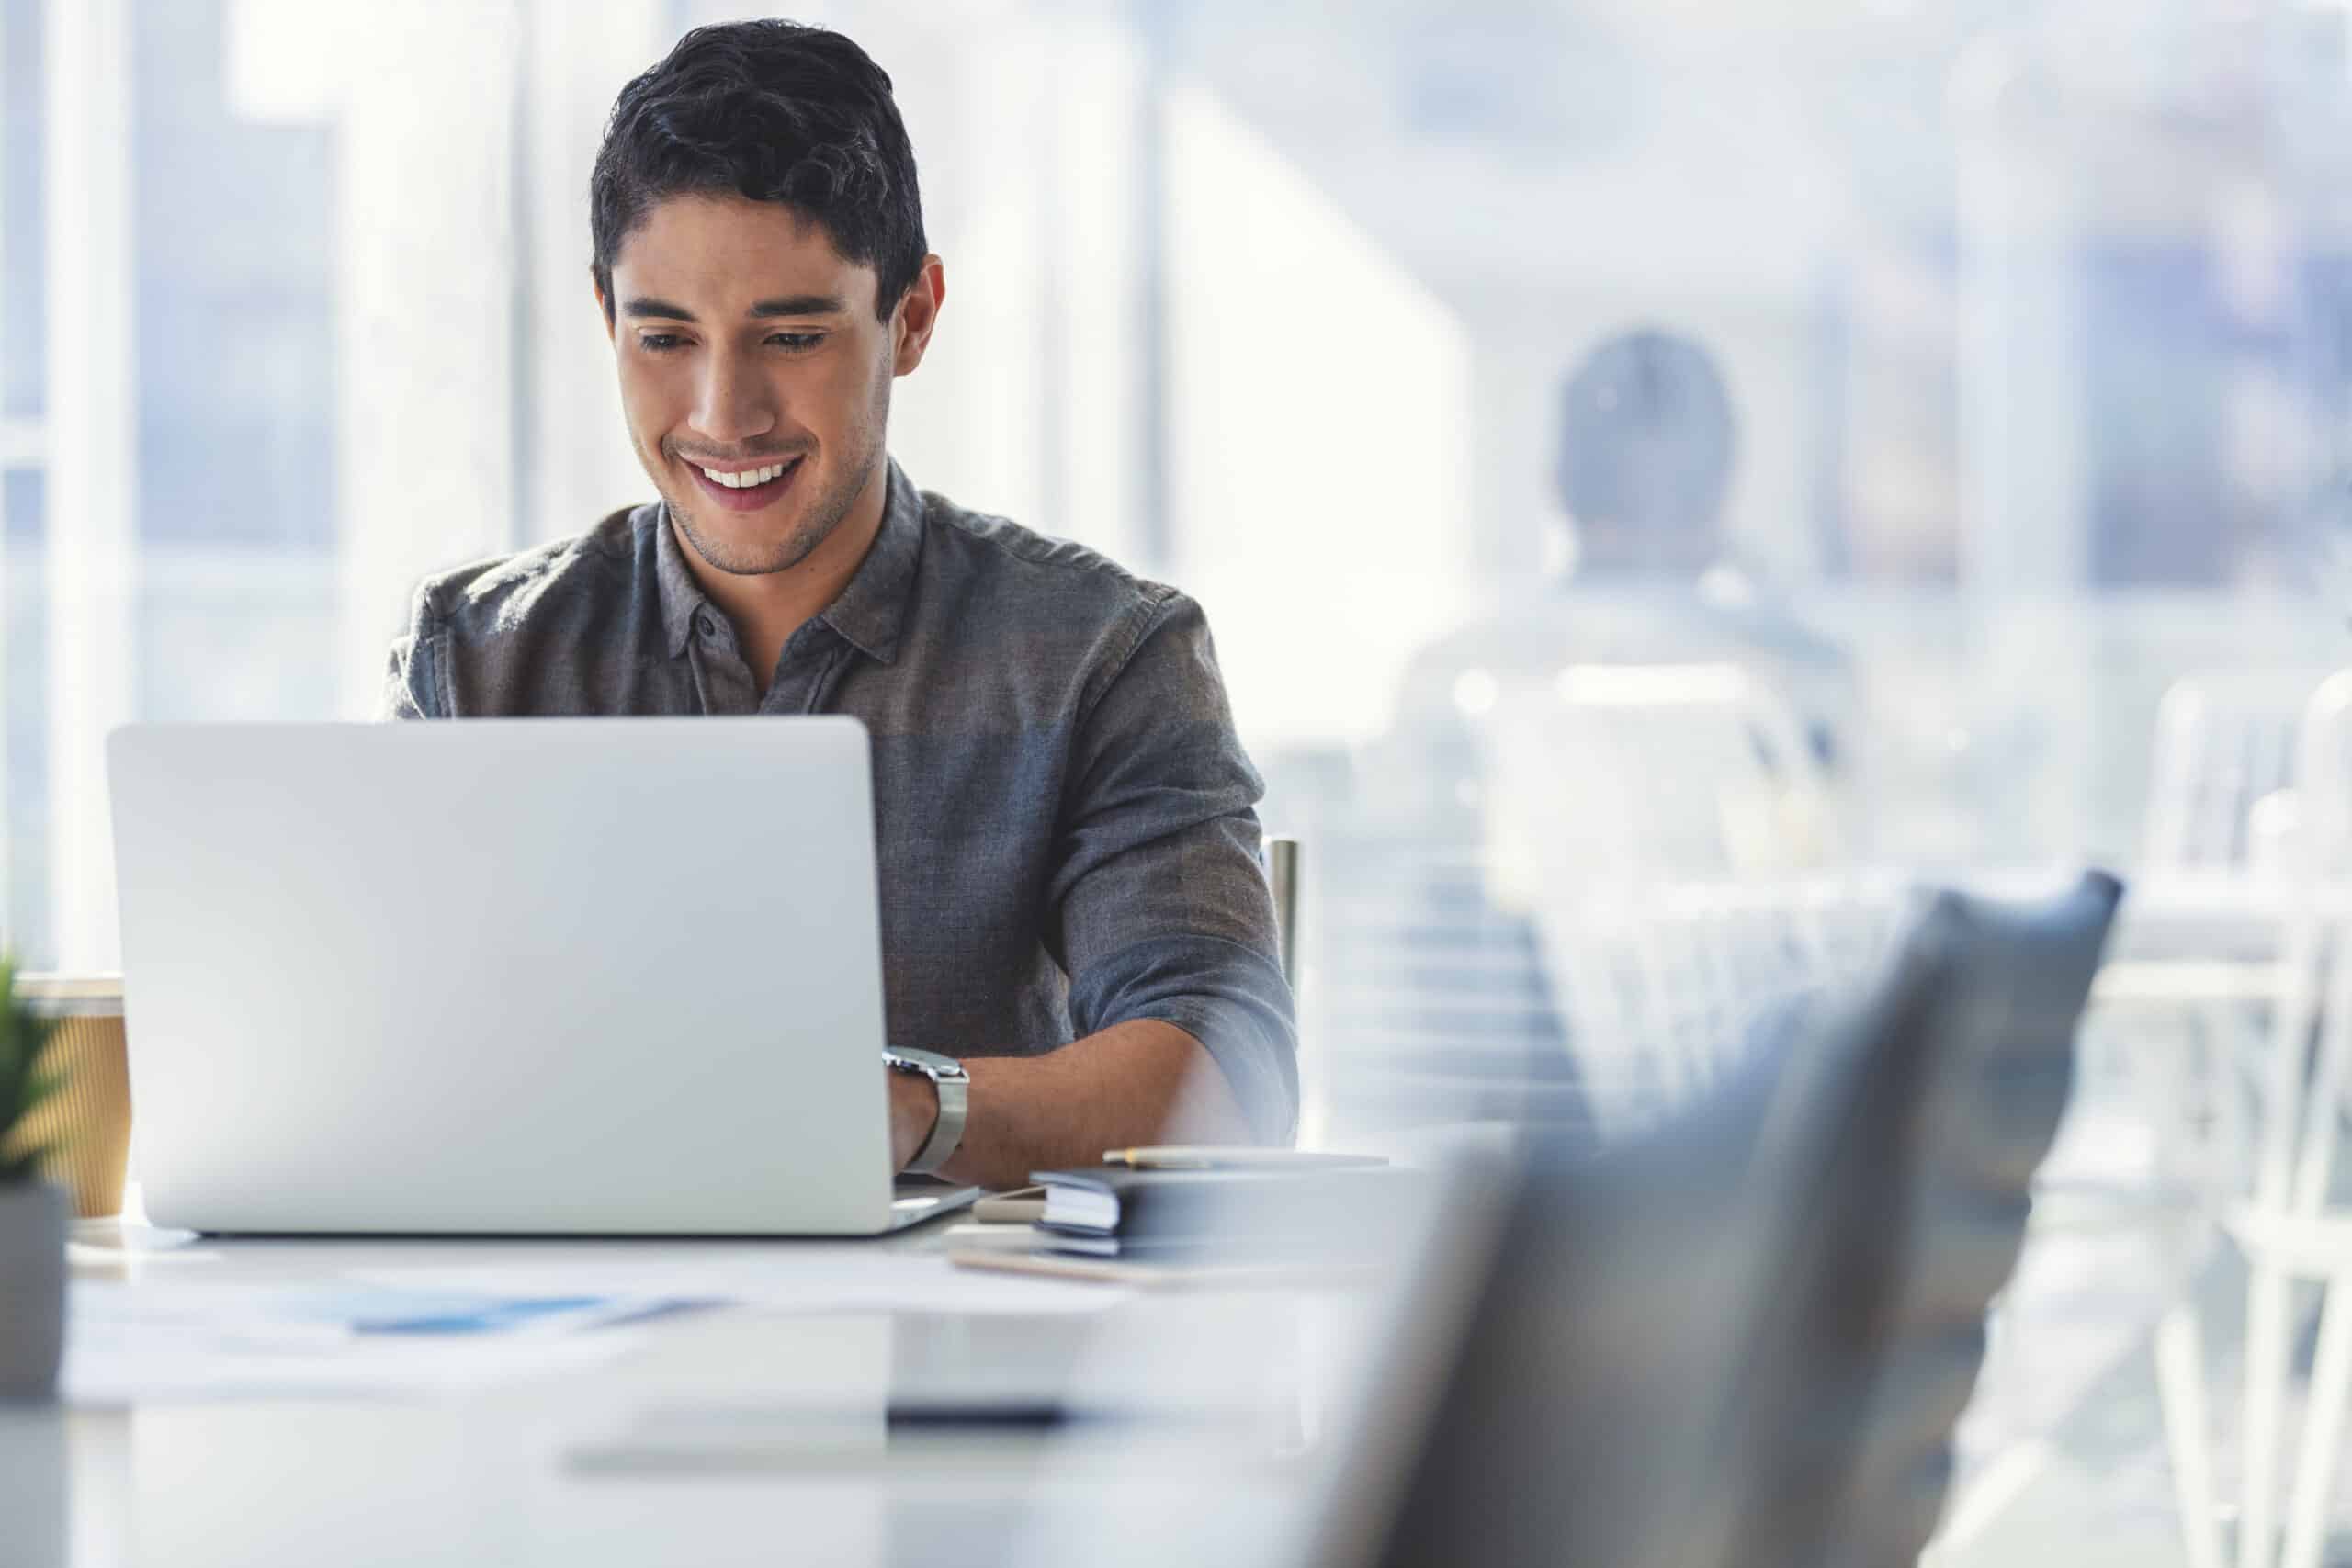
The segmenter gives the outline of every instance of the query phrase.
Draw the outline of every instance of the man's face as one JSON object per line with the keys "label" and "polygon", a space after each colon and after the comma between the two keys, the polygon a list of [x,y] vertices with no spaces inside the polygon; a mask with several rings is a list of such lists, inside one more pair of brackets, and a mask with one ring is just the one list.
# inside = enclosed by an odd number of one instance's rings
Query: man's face
{"label": "man's face", "polygon": [[695,550],[714,569],[744,576],[785,571],[802,561],[834,531],[879,477],[892,378],[919,364],[940,294],[935,259],[888,321],[876,319],[875,268],[842,259],[824,228],[779,205],[722,195],[667,197],[623,241],[613,263],[607,312],[625,412],[637,454]]}

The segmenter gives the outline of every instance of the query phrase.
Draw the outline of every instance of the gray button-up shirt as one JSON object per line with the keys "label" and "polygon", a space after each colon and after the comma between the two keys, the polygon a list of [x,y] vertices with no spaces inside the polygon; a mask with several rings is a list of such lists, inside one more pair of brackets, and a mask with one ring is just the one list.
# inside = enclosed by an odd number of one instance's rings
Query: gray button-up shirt
{"label": "gray button-up shirt", "polygon": [[838,599],[790,637],[763,699],[726,616],[699,591],[659,503],[619,512],[574,539],[435,577],[418,591],[411,632],[392,648],[384,709],[390,717],[849,714],[871,734],[888,1029],[892,1043],[967,1055],[1041,1053],[1126,1020],[1159,1019],[1188,1032],[1210,1050],[1261,1136],[1287,1136],[1297,1101],[1293,1000],[1277,960],[1271,897],[1257,862],[1261,782],[1238,739],[1202,611],[1180,592],[1136,578],[1097,554],[918,491],[892,462],[885,519],[870,552]]}

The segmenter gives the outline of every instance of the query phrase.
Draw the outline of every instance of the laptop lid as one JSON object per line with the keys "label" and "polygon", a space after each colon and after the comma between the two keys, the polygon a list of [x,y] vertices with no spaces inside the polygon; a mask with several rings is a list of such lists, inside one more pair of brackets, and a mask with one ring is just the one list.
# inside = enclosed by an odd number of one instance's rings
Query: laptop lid
{"label": "laptop lid", "polygon": [[831,717],[470,721],[458,725],[135,725],[109,739],[137,1166],[156,1224],[232,1231],[670,1234],[867,1234],[893,1223],[881,1047],[885,1041],[867,735],[856,720]]}

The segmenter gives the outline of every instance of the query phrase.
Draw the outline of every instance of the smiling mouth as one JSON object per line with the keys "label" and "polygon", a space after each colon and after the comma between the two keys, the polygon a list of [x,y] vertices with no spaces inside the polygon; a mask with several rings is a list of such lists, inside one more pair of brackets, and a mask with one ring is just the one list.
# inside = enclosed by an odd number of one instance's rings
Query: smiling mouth
{"label": "smiling mouth", "polygon": [[752,469],[729,472],[696,466],[704,476],[714,483],[734,489],[753,488],[781,477],[791,463],[786,462]]}
{"label": "smiling mouth", "polygon": [[789,486],[805,462],[805,457],[797,457],[753,468],[738,469],[715,468],[684,459],[707,493],[731,510],[749,510],[767,503]]}

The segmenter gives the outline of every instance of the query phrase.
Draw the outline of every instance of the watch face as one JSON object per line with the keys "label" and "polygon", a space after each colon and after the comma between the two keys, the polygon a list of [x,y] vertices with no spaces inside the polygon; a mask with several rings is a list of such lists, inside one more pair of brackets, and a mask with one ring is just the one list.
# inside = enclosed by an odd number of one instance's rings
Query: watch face
{"label": "watch face", "polygon": [[917,1049],[897,1048],[885,1052],[884,1056],[886,1064],[900,1070],[919,1072],[928,1076],[944,1075],[958,1079],[967,1077],[960,1062],[941,1054]]}

